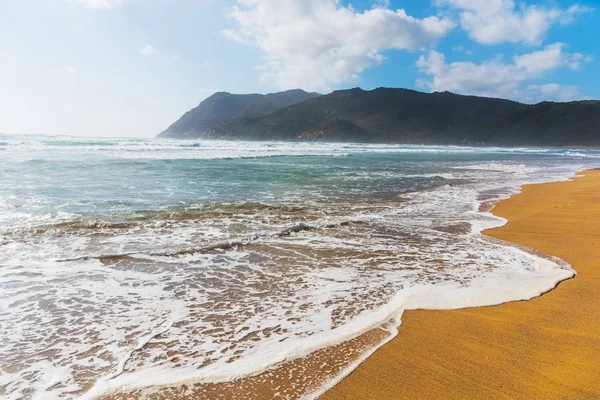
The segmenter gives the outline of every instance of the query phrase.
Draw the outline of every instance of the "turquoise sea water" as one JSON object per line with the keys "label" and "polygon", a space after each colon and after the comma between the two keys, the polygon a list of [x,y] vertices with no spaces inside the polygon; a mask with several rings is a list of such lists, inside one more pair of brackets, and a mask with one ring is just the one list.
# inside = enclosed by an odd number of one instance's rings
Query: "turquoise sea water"
{"label": "turquoise sea water", "polygon": [[522,184],[566,179],[583,169],[600,166],[599,150],[520,149],[348,144],[102,139],[3,135],[0,144],[0,398],[91,398],[118,390],[177,384],[183,381],[220,382],[258,373],[276,364],[352,338],[410,308],[447,308],[491,304],[536,296],[574,273],[569,267],[481,237],[480,229],[504,223],[487,212],[491,202],[516,192]]}

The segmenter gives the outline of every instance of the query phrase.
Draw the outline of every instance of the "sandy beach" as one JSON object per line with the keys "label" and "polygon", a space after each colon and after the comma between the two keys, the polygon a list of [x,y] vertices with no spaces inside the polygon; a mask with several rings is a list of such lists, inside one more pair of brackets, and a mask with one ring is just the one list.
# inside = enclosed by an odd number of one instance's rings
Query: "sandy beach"
{"label": "sandy beach", "polygon": [[[15,138],[4,138],[7,157],[0,157],[5,184],[0,186],[0,206],[0,332],[0,398],[9,400],[62,398],[183,400],[317,398],[331,388],[338,398],[476,398],[541,398],[540,389],[553,399],[555,391],[569,398],[597,397],[597,328],[590,324],[597,320],[592,264],[599,256],[584,247],[597,242],[599,193],[599,170],[570,182],[530,187],[495,210],[515,221],[492,234],[560,256],[574,265],[574,271],[512,247],[508,241],[469,233],[500,226],[506,221],[487,212],[528,183],[565,181],[581,170],[599,167],[600,150],[585,150],[321,143],[203,141],[199,146],[152,139]],[[408,312],[397,336],[400,314],[407,309],[445,309],[488,305],[538,296],[576,273],[581,274],[540,299],[511,305],[458,311]]]}
{"label": "sandy beach", "polygon": [[499,203],[491,212],[510,221],[506,226],[484,232],[493,237],[524,245],[561,258],[571,264],[578,274],[575,278],[563,282],[555,289],[535,299],[489,307],[444,311],[418,310],[405,312],[399,336],[380,349],[349,376],[322,397],[326,399],[533,399],[600,399],[600,272],[600,171],[593,170],[571,181],[524,186],[521,193]]}

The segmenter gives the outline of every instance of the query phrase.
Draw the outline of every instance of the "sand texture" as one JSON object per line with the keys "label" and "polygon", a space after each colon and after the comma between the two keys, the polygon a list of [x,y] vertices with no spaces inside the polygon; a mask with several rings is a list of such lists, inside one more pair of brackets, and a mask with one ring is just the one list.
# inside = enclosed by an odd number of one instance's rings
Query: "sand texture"
{"label": "sand texture", "polygon": [[521,193],[497,204],[492,213],[510,220],[506,226],[484,232],[491,236],[537,249],[542,252],[560,257],[571,264],[578,274],[575,278],[563,282],[555,289],[535,299],[489,307],[444,311],[417,310],[405,312],[399,336],[380,349],[349,376],[322,397],[327,400],[342,399],[600,399],[600,171],[586,171],[583,176],[572,181],[525,186]]}

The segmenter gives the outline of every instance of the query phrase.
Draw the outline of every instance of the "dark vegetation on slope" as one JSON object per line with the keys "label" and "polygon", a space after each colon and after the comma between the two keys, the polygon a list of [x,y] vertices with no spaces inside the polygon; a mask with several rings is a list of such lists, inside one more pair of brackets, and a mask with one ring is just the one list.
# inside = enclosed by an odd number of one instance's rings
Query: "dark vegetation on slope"
{"label": "dark vegetation on slope", "polygon": [[198,138],[208,129],[222,122],[243,118],[253,118],[265,116],[277,110],[319,95],[318,93],[308,93],[302,90],[298,89],[264,95],[260,94],[232,94],[224,92],[218,92],[203,101],[195,108],[187,112],[177,121],[158,136],[162,137],[183,138]]}
{"label": "dark vegetation on slope", "polygon": [[[241,112],[230,112],[239,107],[228,101],[216,103],[210,99],[223,94],[217,94],[206,100],[198,108],[208,101],[216,115],[234,115],[228,118],[205,119],[186,123],[195,127],[194,135],[170,134],[166,136],[214,139],[371,142],[384,143],[523,145],[557,146],[566,145],[600,145],[600,101],[581,101],[565,103],[544,102],[533,105],[529,105],[507,100],[454,94],[447,92],[426,93],[405,89],[380,88],[370,91],[355,89],[341,90],[322,96],[301,92],[308,98],[266,113],[269,107],[246,105]],[[182,132],[171,129],[187,117],[188,113],[166,132]],[[221,108],[228,112],[218,113]]]}

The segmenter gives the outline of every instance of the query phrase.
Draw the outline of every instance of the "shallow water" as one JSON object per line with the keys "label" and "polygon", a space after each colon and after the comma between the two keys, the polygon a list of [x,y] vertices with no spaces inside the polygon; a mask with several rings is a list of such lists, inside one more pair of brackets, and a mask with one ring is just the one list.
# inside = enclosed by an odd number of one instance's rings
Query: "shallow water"
{"label": "shallow water", "polygon": [[[490,304],[536,296],[574,274],[569,267],[481,237],[479,230],[505,222],[486,212],[492,202],[516,192],[521,185],[569,178],[578,170],[599,166],[600,152],[589,150],[517,149],[346,144],[97,139],[0,136],[0,395],[9,398],[90,398],[134,390],[136,395],[155,396],[158,384],[185,396],[192,384],[205,393],[251,393],[260,380],[260,393],[276,393],[289,398],[313,394],[347,373],[352,364],[395,334],[401,310],[409,308],[448,308]],[[346,346],[343,359],[322,353]],[[296,373],[304,377],[302,382],[290,378]],[[302,368],[321,372],[311,375]]]}

